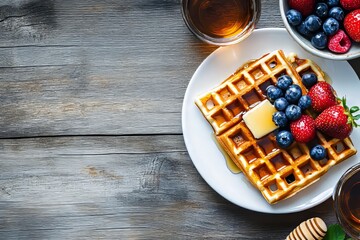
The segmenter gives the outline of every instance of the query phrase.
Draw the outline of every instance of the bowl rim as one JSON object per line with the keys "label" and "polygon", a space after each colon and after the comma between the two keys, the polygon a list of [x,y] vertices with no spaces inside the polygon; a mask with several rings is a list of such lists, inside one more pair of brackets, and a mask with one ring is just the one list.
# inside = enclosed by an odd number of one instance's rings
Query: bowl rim
{"label": "bowl rim", "polygon": [[288,0],[279,0],[279,5],[281,17],[285,26],[285,27],[288,32],[299,45],[307,51],[313,54],[323,58],[334,60],[348,60],[355,59],[360,57],[360,45],[359,47],[359,51],[355,52],[349,52],[342,54],[334,54],[327,50],[319,50],[313,47],[306,43],[305,44],[306,39],[300,35],[296,33],[295,32],[288,22],[285,15],[285,7],[287,7],[287,3],[284,3]]}

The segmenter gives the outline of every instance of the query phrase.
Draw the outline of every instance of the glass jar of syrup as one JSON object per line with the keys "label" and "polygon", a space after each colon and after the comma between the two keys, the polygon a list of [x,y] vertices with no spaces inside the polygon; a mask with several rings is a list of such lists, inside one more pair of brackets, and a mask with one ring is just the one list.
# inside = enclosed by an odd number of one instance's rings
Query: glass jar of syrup
{"label": "glass jar of syrup", "polygon": [[336,186],[333,197],[334,199],[334,206],[337,218],[340,224],[348,235],[355,239],[360,239],[360,162],[346,171],[342,176]]}

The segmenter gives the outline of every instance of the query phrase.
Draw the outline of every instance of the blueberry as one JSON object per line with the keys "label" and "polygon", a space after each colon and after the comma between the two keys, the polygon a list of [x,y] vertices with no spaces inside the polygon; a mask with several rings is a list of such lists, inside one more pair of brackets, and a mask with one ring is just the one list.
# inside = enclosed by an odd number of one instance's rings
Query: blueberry
{"label": "blueberry", "polygon": [[328,39],[327,41],[327,37],[324,32],[320,32],[316,34],[311,38],[311,42],[312,46],[313,46],[318,49],[325,49],[327,45]]}
{"label": "blueberry", "polygon": [[287,100],[283,97],[281,97],[279,98],[274,101],[274,106],[277,110],[282,111],[284,111],[289,104]]}
{"label": "blueberry", "polygon": [[314,85],[316,84],[318,80],[316,75],[313,73],[306,73],[302,75],[302,83],[309,89]]}
{"label": "blueberry", "polygon": [[275,124],[276,125],[280,127],[286,127],[288,124],[288,120],[284,112],[280,111],[278,111],[273,114],[272,119]]}
{"label": "blueberry", "polygon": [[318,145],[314,146],[310,151],[310,154],[311,158],[318,161],[324,159],[326,156],[326,152],[324,147],[320,145]]}
{"label": "blueberry", "polygon": [[266,92],[268,99],[273,102],[274,101],[278,98],[283,96],[283,94],[282,90],[277,87],[273,86],[275,85],[271,85],[267,87]]}
{"label": "blueberry", "polygon": [[311,99],[308,95],[305,95],[301,96],[299,100],[298,105],[301,109],[301,110],[305,110],[310,107],[312,102],[311,103]]}
{"label": "blueberry", "polygon": [[300,12],[294,9],[291,9],[286,12],[286,17],[290,25],[295,26],[299,25],[302,21],[302,16]]}
{"label": "blueberry", "polygon": [[329,16],[332,17],[341,22],[342,21],[344,20],[344,16],[345,16],[344,10],[340,7],[334,7],[329,10]]}
{"label": "blueberry", "polygon": [[327,17],[328,13],[328,5],[324,3],[317,3],[315,8],[315,12],[318,17],[323,18]]}
{"label": "blueberry", "polygon": [[302,91],[299,85],[293,84],[286,90],[285,95],[285,99],[290,103],[297,103],[300,98],[302,94]]}
{"label": "blueberry", "polygon": [[306,38],[310,39],[312,37],[313,33],[306,28],[304,20],[301,24],[296,27],[297,31],[303,36]]}
{"label": "blueberry", "polygon": [[286,90],[293,82],[292,78],[288,75],[283,75],[281,76],[277,79],[278,81],[276,85],[279,88],[283,90]]}
{"label": "blueberry", "polygon": [[322,21],[321,20],[318,16],[314,15],[309,15],[305,20],[305,25],[306,29],[307,29],[311,32],[315,32],[320,29],[321,25],[322,25]]}
{"label": "blueberry", "polygon": [[339,5],[339,0],[327,0],[326,2],[329,7],[330,5],[330,7]]}
{"label": "blueberry", "polygon": [[325,34],[328,35],[332,35],[336,33],[339,29],[339,23],[335,18],[329,17],[331,18],[326,19],[323,24],[323,29]]}
{"label": "blueberry", "polygon": [[285,111],[285,114],[288,119],[288,120],[292,121],[296,120],[300,118],[302,113],[301,112],[301,108],[299,106],[292,104],[288,106]]}
{"label": "blueberry", "polygon": [[293,142],[294,140],[293,136],[290,131],[282,130],[284,131],[280,131],[276,136],[276,140],[278,144],[281,148],[286,148],[290,146]]}

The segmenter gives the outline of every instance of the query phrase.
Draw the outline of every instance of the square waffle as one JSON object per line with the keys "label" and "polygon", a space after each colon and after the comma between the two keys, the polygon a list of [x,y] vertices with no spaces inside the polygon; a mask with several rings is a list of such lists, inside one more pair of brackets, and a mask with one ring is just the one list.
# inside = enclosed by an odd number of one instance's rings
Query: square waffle
{"label": "square waffle", "polygon": [[[279,148],[275,140],[276,130],[258,139],[254,137],[242,118],[245,113],[266,99],[266,88],[270,85],[276,83],[279,76],[286,74],[292,78],[294,83],[300,85],[303,95],[307,93],[306,87],[301,83],[301,75],[308,72],[316,73],[319,81],[325,81],[325,75],[315,63],[308,59],[300,59],[294,54],[286,58],[282,50],[277,50],[258,59],[250,62],[241,67],[232,75],[212,90],[198,97],[195,102],[198,107],[213,129],[217,140],[225,151],[246,176],[249,181],[259,190],[267,201],[272,204],[291,196],[315,182],[333,166],[355,154],[356,150],[353,145],[350,138],[342,140],[331,138],[317,131],[315,140],[306,144],[295,142],[286,149]],[[327,156],[324,160],[318,161],[312,160],[309,153],[310,149],[317,144],[321,144],[326,150]],[[314,116],[314,113],[308,111],[307,113]]]}

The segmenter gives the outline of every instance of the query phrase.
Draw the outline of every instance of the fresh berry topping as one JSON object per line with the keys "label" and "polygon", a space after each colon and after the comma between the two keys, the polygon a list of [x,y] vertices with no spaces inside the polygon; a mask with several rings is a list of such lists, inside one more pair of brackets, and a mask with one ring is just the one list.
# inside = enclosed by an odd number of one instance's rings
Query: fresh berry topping
{"label": "fresh berry topping", "polygon": [[288,120],[284,112],[280,111],[273,113],[272,119],[275,124],[276,125],[280,127],[286,127],[288,124]]}
{"label": "fresh berry topping", "polygon": [[289,86],[285,93],[285,99],[290,103],[297,103],[300,98],[302,94],[302,90],[301,90],[300,86],[296,85],[297,84],[293,84]]}
{"label": "fresh berry topping", "polygon": [[313,35],[313,33],[308,30],[305,25],[305,24],[304,20],[301,24],[296,27],[297,31],[303,36],[308,39],[310,39]]}
{"label": "fresh berry topping", "polygon": [[344,10],[340,7],[334,7],[329,10],[329,17],[332,17],[341,22],[342,21],[344,20],[344,15],[345,17]]}
{"label": "fresh berry topping", "polygon": [[283,96],[283,93],[281,89],[273,85],[271,85],[266,88],[266,93],[268,98],[271,102],[275,101],[278,98]]}
{"label": "fresh berry topping", "polygon": [[317,129],[330,136],[339,139],[343,139],[349,136],[352,131],[353,127],[357,127],[358,125],[356,122],[356,120],[360,119],[360,114],[354,115],[358,110],[359,112],[359,107],[355,106],[350,108],[346,105],[346,98],[341,99],[342,105],[336,105],[328,108],[323,111],[315,120],[315,124]]}
{"label": "fresh berry topping", "polygon": [[284,111],[289,104],[287,100],[283,97],[281,97],[277,99],[274,102],[274,107],[279,111]]}
{"label": "fresh berry topping", "polygon": [[311,42],[312,46],[313,46],[318,49],[325,49],[327,45],[327,37],[324,32],[318,32],[320,33],[316,33],[311,39]]}
{"label": "fresh berry topping", "polygon": [[343,30],[340,29],[335,35],[329,37],[328,45],[328,49],[333,52],[338,53],[346,53],[350,48],[352,44],[350,39]]}
{"label": "fresh berry topping", "polygon": [[322,25],[322,21],[321,20],[318,16],[314,15],[312,15],[308,16],[305,20],[305,26],[309,31],[314,32],[315,32],[320,29],[321,25]]}
{"label": "fresh berry topping", "polygon": [[338,21],[334,18],[330,17],[331,18],[326,19],[323,24],[323,30],[326,35],[333,35],[339,30],[339,26],[340,26]]}
{"label": "fresh berry topping", "polygon": [[311,106],[311,99],[308,95],[304,95],[302,96],[301,96],[299,100],[298,105],[301,109],[302,110],[304,111],[305,110]]}
{"label": "fresh berry topping", "polygon": [[302,16],[300,12],[294,9],[291,9],[286,12],[286,17],[290,25],[295,26],[299,25],[302,21]]}
{"label": "fresh berry topping", "polygon": [[292,104],[288,106],[285,110],[285,114],[288,119],[288,120],[293,121],[299,119],[301,116],[301,108],[299,106]]}
{"label": "fresh berry topping", "polygon": [[315,8],[315,12],[318,17],[323,18],[327,17],[328,13],[328,5],[324,3],[317,3]]}
{"label": "fresh berry topping", "polygon": [[326,153],[325,148],[321,145],[315,145],[310,151],[310,155],[313,160],[319,161],[325,158],[326,157]]}
{"label": "fresh berry topping", "polygon": [[304,16],[306,16],[313,12],[315,5],[315,0],[288,0],[289,7],[293,9],[298,10]]}
{"label": "fresh berry topping", "polygon": [[295,140],[302,143],[306,143],[310,141],[314,138],[316,134],[315,121],[308,115],[300,115],[302,116],[298,119],[290,123],[290,127],[291,133],[292,133]]}
{"label": "fresh berry topping", "polygon": [[293,142],[294,140],[293,136],[289,131],[283,130],[284,131],[280,131],[276,136],[276,140],[278,145],[282,148],[286,148],[290,146]]}
{"label": "fresh berry topping", "polygon": [[360,9],[357,9],[347,14],[344,20],[344,28],[349,37],[356,42],[360,42]]}
{"label": "fresh berry topping", "polygon": [[335,6],[339,5],[339,2],[341,1],[337,0],[326,0],[327,5],[330,6]]}
{"label": "fresh berry topping", "polygon": [[311,99],[312,102],[311,105],[314,111],[318,112],[322,112],[323,111],[327,108],[333,106],[337,104],[337,102],[336,98],[334,94],[334,91],[331,85],[326,82],[322,81],[316,84],[312,87],[310,89],[308,93],[308,95]]}
{"label": "fresh berry topping", "polygon": [[314,85],[316,84],[318,80],[316,75],[313,73],[306,73],[302,75],[302,83],[309,89]]}
{"label": "fresh berry topping", "polygon": [[[290,10],[285,14],[290,25],[296,29],[298,33],[308,40],[313,47],[319,50],[328,50],[331,52],[340,54],[348,52],[352,46],[353,42],[360,42],[360,0],[288,0]],[[344,35],[338,31],[343,30],[350,41],[345,37],[339,37]],[[303,20],[301,21],[300,14]],[[338,35],[333,38],[334,35]]]}
{"label": "fresh berry topping", "polygon": [[340,3],[343,8],[347,10],[351,10],[358,9],[360,8],[360,0],[340,0]]}
{"label": "fresh berry topping", "polygon": [[288,75],[283,75],[281,76],[277,79],[278,81],[276,85],[279,88],[283,90],[286,90],[293,82],[292,78]]}

